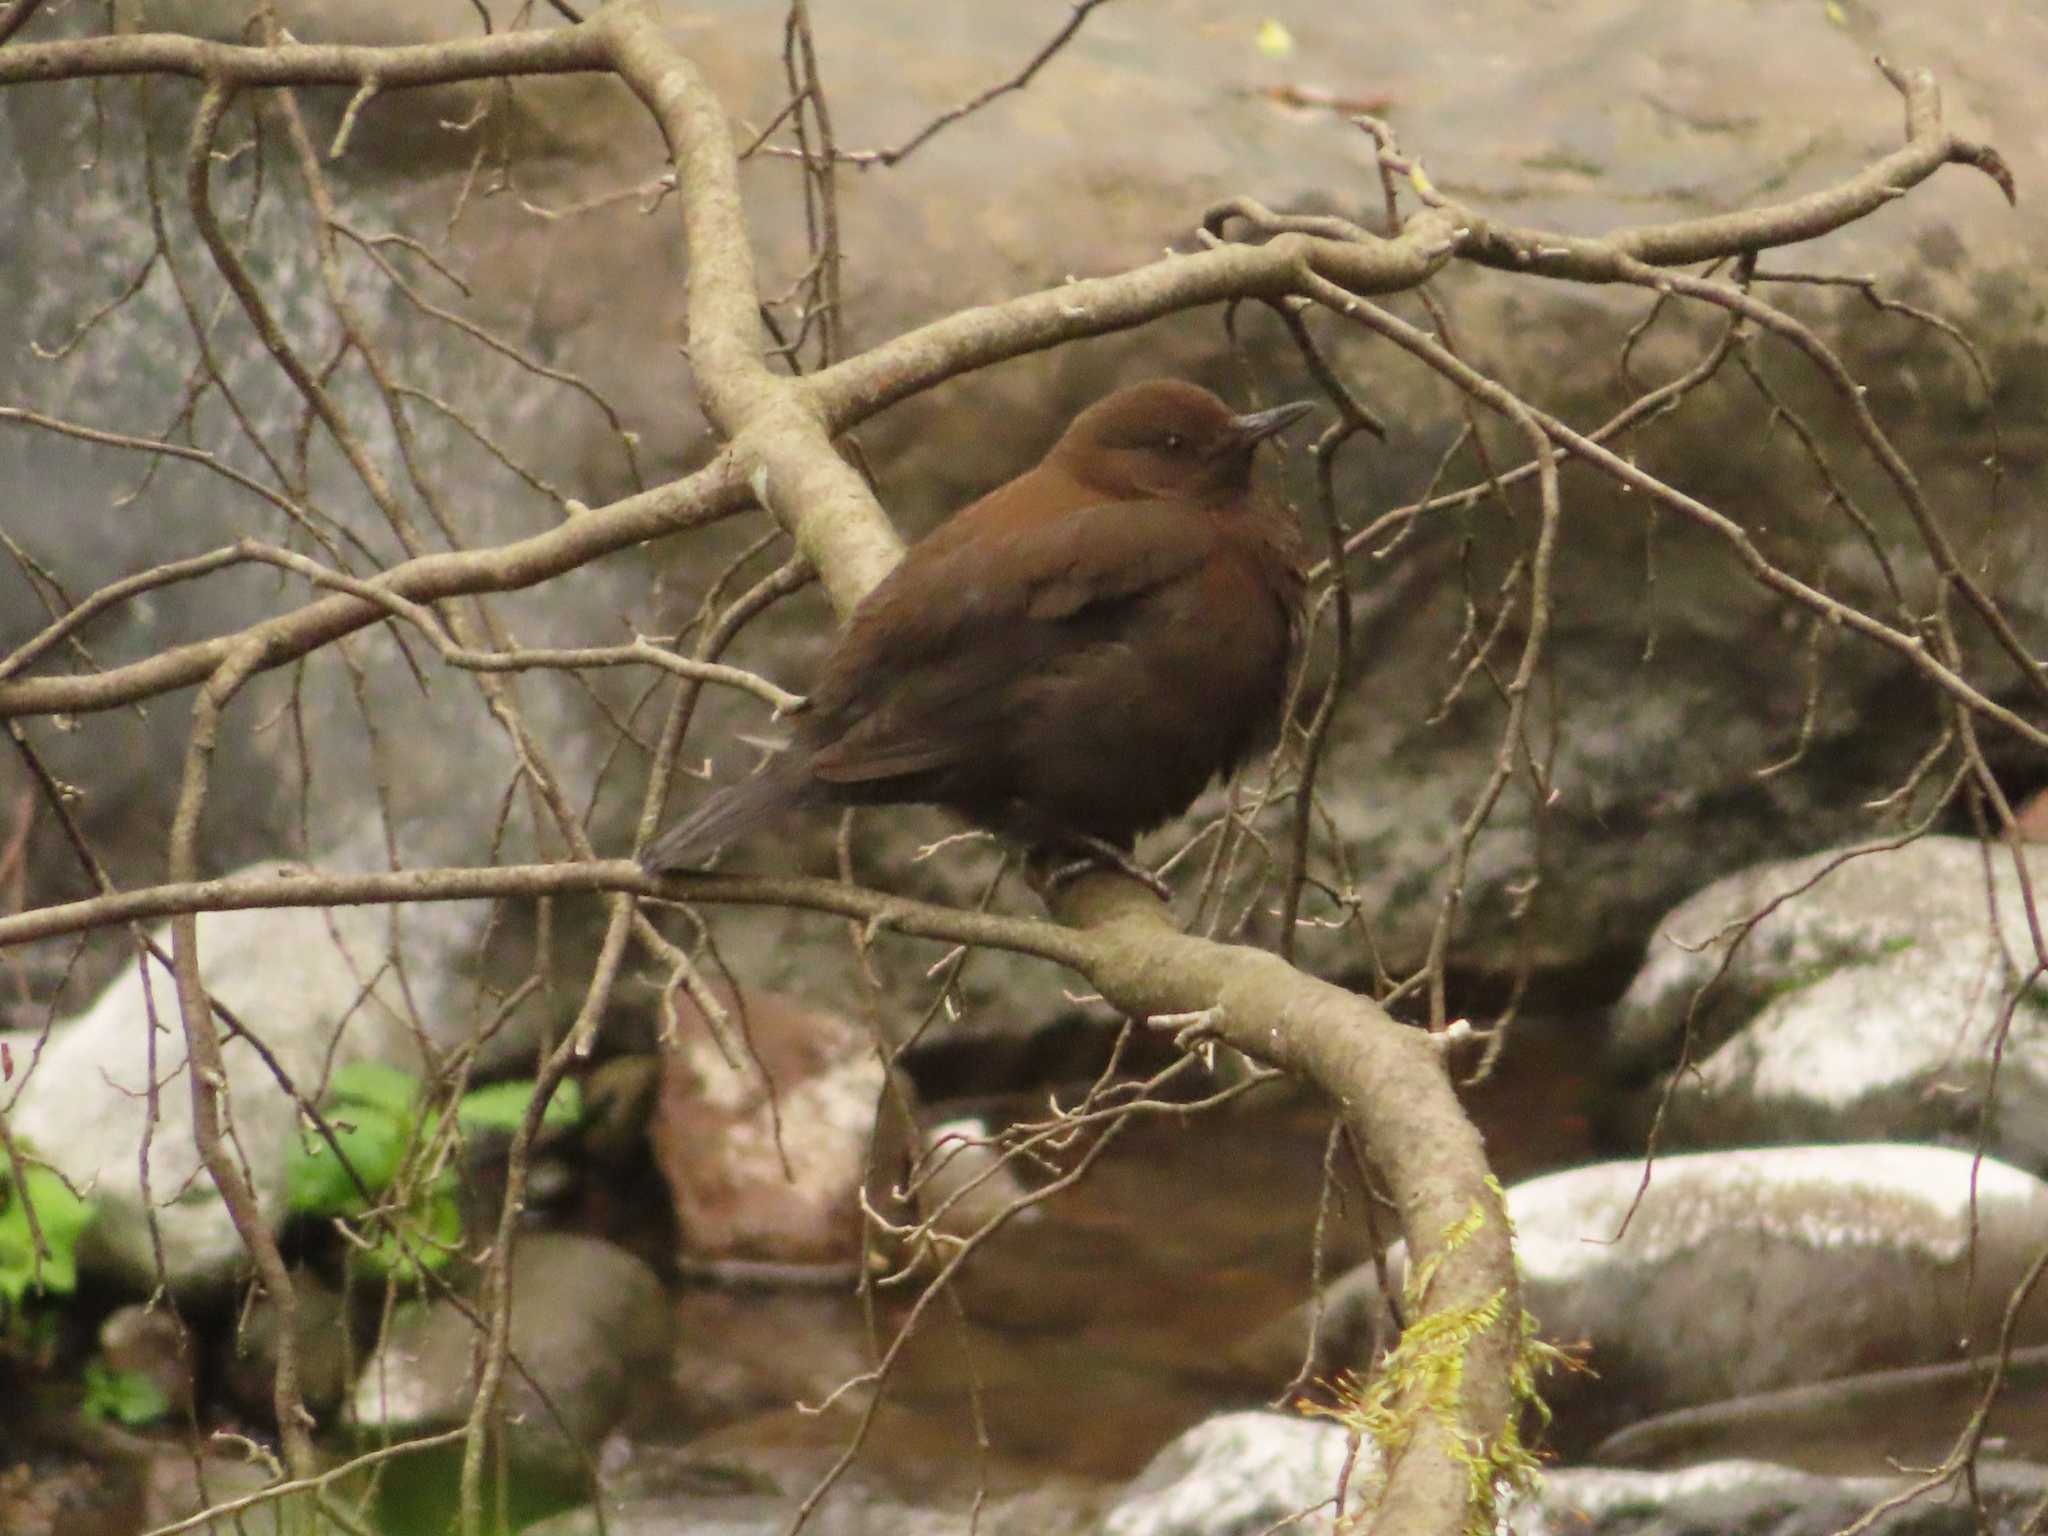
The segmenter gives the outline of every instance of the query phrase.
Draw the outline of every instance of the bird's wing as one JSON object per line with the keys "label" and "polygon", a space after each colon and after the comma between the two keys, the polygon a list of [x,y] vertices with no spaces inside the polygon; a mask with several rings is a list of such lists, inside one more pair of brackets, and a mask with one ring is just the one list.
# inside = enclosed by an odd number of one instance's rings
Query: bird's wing
{"label": "bird's wing", "polygon": [[1182,504],[1149,502],[1097,503],[1044,521],[1007,526],[924,557],[914,548],[856,617],[814,697],[836,730],[815,752],[814,772],[829,783],[853,784],[944,771],[1003,737],[1014,683],[1048,668],[1077,648],[1116,641],[1118,616],[1133,601],[1196,570],[1215,548],[1214,523]]}

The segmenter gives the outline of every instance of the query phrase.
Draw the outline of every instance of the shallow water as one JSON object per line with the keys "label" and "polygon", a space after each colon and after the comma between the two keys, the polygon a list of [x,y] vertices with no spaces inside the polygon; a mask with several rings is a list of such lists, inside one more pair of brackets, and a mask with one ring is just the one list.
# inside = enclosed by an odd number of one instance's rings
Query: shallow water
{"label": "shallow water", "polygon": [[[1046,1202],[1040,1220],[1007,1228],[971,1260],[958,1285],[959,1309],[936,1307],[903,1355],[861,1464],[903,1494],[931,1493],[973,1468],[976,1415],[986,1426],[993,1484],[1058,1474],[1097,1481],[1133,1476],[1165,1442],[1220,1408],[1270,1402],[1288,1386],[1286,1373],[1255,1372],[1234,1357],[1242,1343],[1309,1295],[1329,1112],[1304,1094],[1275,1087],[1218,1112],[1140,1122],[1122,1136],[1079,1186]],[[690,1289],[677,1299],[682,1344],[672,1396],[641,1418],[636,1438],[738,1454],[753,1448],[835,1450],[847,1443],[851,1415],[797,1415],[792,1398],[817,1400],[867,1361],[862,1305],[853,1296]],[[1513,1041],[1492,1081],[1466,1096],[1504,1183],[1588,1159],[1586,1059],[1564,1030],[1536,1025]],[[1324,1232],[1323,1274],[1333,1277],[1371,1253],[1356,1180],[1347,1170]],[[1019,1114],[1042,1111],[1043,1097],[1014,1107]],[[904,1310],[892,1302],[882,1320],[885,1331]],[[722,1401],[703,1388],[724,1373]]]}

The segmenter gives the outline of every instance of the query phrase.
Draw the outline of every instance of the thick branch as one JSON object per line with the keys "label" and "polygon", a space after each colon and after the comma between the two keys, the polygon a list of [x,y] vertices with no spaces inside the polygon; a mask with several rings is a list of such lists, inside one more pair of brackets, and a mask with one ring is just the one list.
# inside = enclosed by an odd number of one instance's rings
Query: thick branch
{"label": "thick branch", "polygon": [[1174,254],[1115,276],[1070,282],[1054,289],[948,315],[811,376],[807,386],[836,431],[845,430],[876,411],[965,372],[1072,340],[1125,330],[1186,309],[1247,298],[1278,299],[1299,293],[1303,272],[1312,273],[1356,294],[1373,294],[1409,290],[1433,276],[1455,252],[1462,230],[1452,214],[1427,209],[1410,219],[1399,238],[1355,243],[1286,232],[1261,245],[1223,244],[1196,253]]}
{"label": "thick branch", "polygon": [[805,390],[770,370],[764,357],[761,303],[738,183],[736,152],[722,108],[692,63],[669,44],[651,7],[635,0],[602,13],[617,70],[658,121],[671,148],[689,256],[686,296],[690,356],[705,414],[733,443],[757,497],[778,517],[817,570],[836,608],[844,614],[892,567],[902,550],[901,541],[855,470],[833,449],[826,421]]}
{"label": "thick branch", "polygon": [[302,45],[236,46],[183,35],[145,33],[7,46],[0,54],[0,85],[137,74],[174,74],[236,86],[353,85],[388,90],[524,75],[600,71],[611,67],[602,33],[589,23],[565,29],[500,33],[478,38],[402,46]]}

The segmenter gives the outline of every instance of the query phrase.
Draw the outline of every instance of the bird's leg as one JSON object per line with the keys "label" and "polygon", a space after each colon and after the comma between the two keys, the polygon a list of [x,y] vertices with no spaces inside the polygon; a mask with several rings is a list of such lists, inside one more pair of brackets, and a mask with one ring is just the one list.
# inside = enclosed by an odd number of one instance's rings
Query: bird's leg
{"label": "bird's leg", "polygon": [[1062,864],[1054,864],[1046,870],[1044,878],[1047,890],[1054,891],[1083,874],[1106,866],[1127,875],[1143,884],[1164,902],[1171,902],[1173,895],[1171,887],[1155,873],[1136,862],[1131,854],[1104,839],[1080,832],[1062,831],[1054,844],[1082,851],[1087,856]]}

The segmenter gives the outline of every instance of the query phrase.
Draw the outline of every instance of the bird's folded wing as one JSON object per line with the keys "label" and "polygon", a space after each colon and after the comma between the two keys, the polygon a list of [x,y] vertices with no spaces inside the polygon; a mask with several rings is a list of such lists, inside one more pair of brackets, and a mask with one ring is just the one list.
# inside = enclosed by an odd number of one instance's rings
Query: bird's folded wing
{"label": "bird's folded wing", "polygon": [[1213,550],[1217,533],[1208,517],[1182,504],[1121,501],[1088,506],[1046,521],[1005,528],[921,562],[914,549],[850,632],[813,699],[847,722],[839,735],[817,751],[813,770],[825,781],[851,784],[942,771],[1004,739],[1015,684],[1088,647],[1117,643],[1119,615],[1146,594],[1194,572]]}
{"label": "bird's folded wing", "polygon": [[1213,552],[1215,525],[1202,512],[1184,505],[1155,502],[1121,502],[1086,507],[1018,539],[998,569],[1014,573],[1023,613],[1031,620],[1059,620],[1073,617],[1094,604],[1111,603],[1149,591],[1194,571]]}

